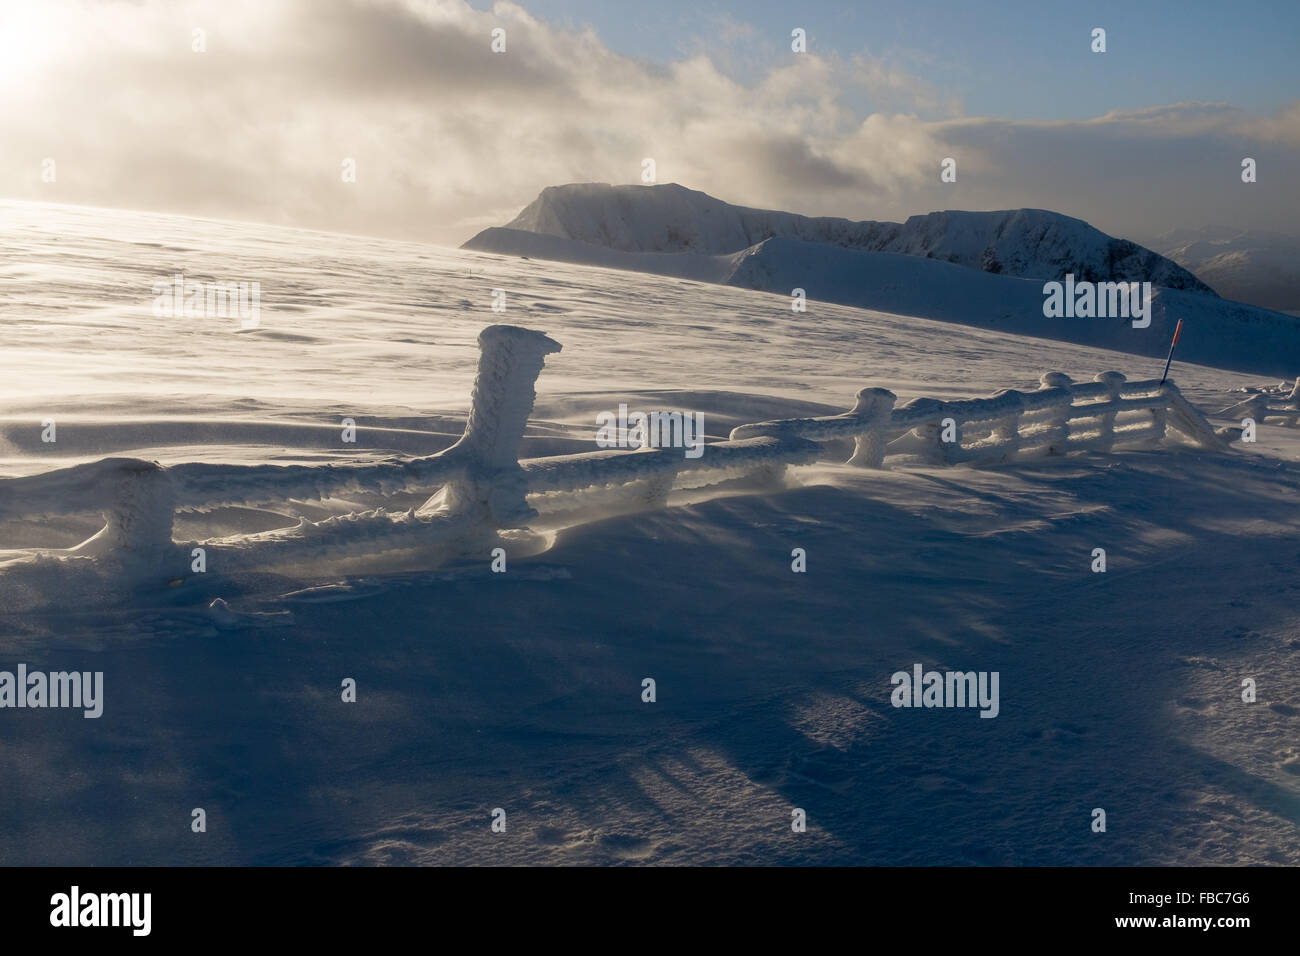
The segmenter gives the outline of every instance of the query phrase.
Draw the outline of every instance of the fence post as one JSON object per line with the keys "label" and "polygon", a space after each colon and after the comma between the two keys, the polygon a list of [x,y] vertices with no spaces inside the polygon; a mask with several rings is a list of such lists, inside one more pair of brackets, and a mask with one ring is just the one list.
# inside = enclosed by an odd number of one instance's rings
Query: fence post
{"label": "fence post", "polygon": [[159,574],[179,572],[183,565],[178,559],[178,549],[172,538],[175,492],[170,476],[160,463],[140,460],[122,459],[114,463],[113,473],[105,475],[105,480],[112,482],[109,507],[104,510],[105,528],[73,549],[71,553],[94,557],[119,565],[132,574]]}
{"label": "fence post", "polygon": [[[1099,439],[1100,447],[1103,452],[1108,453],[1113,450],[1115,438],[1114,428],[1117,412],[1114,408],[1098,415]],[[1114,402],[1118,400],[1127,377],[1116,371],[1105,371],[1094,376],[1094,381],[1103,384],[1106,389],[1106,397],[1108,402]]]}
{"label": "fence post", "polygon": [[[947,403],[943,403],[938,422],[923,426],[925,434],[933,440],[931,458],[937,463],[948,465],[955,464],[960,457],[963,421],[951,414]],[[953,419],[954,440],[950,442],[944,440],[943,436],[944,430],[943,421],[946,417]]]}
{"label": "fence post", "polygon": [[527,479],[518,462],[519,447],[536,397],[534,385],[548,355],[561,350],[561,345],[541,332],[514,326],[496,325],[485,328],[478,336],[480,354],[465,431],[461,438],[443,454],[463,463],[466,475],[445,487],[422,506],[420,513],[439,512],[462,517],[473,516],[502,527],[518,527],[537,515],[526,503]]}
{"label": "fence post", "polygon": [[927,420],[911,429],[907,434],[907,443],[927,463],[936,465],[951,464],[957,456],[954,450],[960,443],[960,432],[954,443],[945,443],[942,439],[942,420],[949,414],[949,404],[935,399],[920,398],[911,400],[904,408],[909,417],[925,414]]}
{"label": "fence post", "polygon": [[1047,455],[1064,454],[1068,446],[1070,424],[1069,415],[1073,400],[1068,390],[1074,381],[1068,374],[1057,371],[1049,371],[1040,376],[1040,390],[1058,388],[1067,389],[1063,403],[1052,407],[1046,422],[1044,437],[1047,441]]}
{"label": "fence post", "polygon": [[1150,409],[1150,413],[1156,429],[1155,441],[1161,441],[1165,439],[1167,435],[1168,423],[1168,404],[1166,404]]}
{"label": "fence post", "polygon": [[1259,425],[1264,424],[1271,412],[1276,418],[1277,410],[1270,410],[1268,396],[1263,393],[1257,393],[1246,399],[1216,413],[1221,416],[1238,419],[1245,417],[1250,417]]}
{"label": "fence post", "polygon": [[1020,419],[1023,413],[1023,393],[1015,389],[1006,389],[995,393],[995,398],[1014,397],[1015,410],[1001,419],[995,420],[991,429],[993,437],[999,445],[1005,448],[1004,458],[1009,460],[1017,454],[1022,444],[1019,429]]}
{"label": "fence post", "polygon": [[1263,425],[1269,413],[1269,400],[1266,394],[1260,393],[1239,404],[1248,411],[1249,415],[1255,419],[1258,424]]}
{"label": "fence post", "polygon": [[1295,410],[1296,414],[1286,416],[1283,420],[1284,425],[1295,426],[1300,419],[1300,378],[1298,376],[1290,393],[1286,396],[1285,405],[1284,407],[1289,410]]}
{"label": "fence post", "polygon": [[888,442],[888,425],[896,399],[895,393],[883,388],[862,388],[856,394],[855,406],[850,414],[858,417],[864,429],[855,436],[855,449],[847,464],[859,467],[878,469],[882,468]]}
{"label": "fence post", "polygon": [[1166,381],[1160,392],[1168,398],[1167,406],[1172,426],[1204,448],[1214,450],[1223,450],[1228,447],[1226,439],[1218,434],[1203,414],[1186,400],[1172,381]]}

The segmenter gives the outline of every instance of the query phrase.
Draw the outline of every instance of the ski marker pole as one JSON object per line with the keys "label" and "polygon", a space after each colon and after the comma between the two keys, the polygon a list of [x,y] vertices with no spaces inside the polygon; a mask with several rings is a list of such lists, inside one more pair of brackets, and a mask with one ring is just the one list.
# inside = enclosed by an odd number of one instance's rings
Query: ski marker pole
{"label": "ski marker pole", "polygon": [[1160,383],[1162,385],[1164,384],[1171,364],[1174,350],[1180,336],[1183,320],[1180,318],[1177,323]]}

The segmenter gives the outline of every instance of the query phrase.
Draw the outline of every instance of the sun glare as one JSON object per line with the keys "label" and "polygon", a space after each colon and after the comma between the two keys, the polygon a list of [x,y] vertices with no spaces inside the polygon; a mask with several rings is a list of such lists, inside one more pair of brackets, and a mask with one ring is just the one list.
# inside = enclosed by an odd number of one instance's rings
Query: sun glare
{"label": "sun glare", "polygon": [[15,3],[0,3],[0,83],[13,83],[32,75],[52,51],[54,41],[53,26],[48,17],[42,15],[40,3],[19,1]]}

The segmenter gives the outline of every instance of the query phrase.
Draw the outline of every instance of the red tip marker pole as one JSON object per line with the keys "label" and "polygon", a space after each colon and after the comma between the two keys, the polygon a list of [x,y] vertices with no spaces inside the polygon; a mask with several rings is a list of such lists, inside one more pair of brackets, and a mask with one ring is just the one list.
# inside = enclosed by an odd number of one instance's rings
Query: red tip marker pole
{"label": "red tip marker pole", "polygon": [[1179,318],[1176,327],[1160,383],[1162,386],[1164,384],[1172,361],[1172,356],[1180,335],[1183,323],[1183,319]]}

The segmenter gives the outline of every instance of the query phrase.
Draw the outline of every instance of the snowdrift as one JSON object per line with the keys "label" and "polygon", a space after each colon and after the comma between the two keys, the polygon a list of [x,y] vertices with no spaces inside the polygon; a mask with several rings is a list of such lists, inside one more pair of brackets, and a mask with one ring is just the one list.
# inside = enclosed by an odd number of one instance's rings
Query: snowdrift
{"label": "snowdrift", "polygon": [[[1203,449],[1221,451],[1227,444],[1170,382],[1128,382],[1120,372],[1102,372],[1091,383],[1077,384],[1062,372],[1045,373],[1033,393],[1007,389],[988,399],[949,401],[921,398],[895,409],[895,394],[884,388],[860,388],[854,408],[840,415],[745,424],[690,457],[671,445],[519,460],[519,448],[537,396],[533,387],[548,355],[561,351],[560,344],[539,331],[496,324],[479,333],[481,353],[464,434],[455,444],[430,456],[392,459],[377,463],[300,466],[182,463],[169,467],[139,459],[113,458],[0,482],[0,520],[100,510],[107,524],[74,548],[0,551],[0,582],[39,595],[78,591],[77,575],[132,591],[181,584],[194,574],[235,573],[274,566],[320,567],[372,556],[397,556],[425,570],[452,556],[487,548],[500,531],[525,530],[543,504],[550,511],[581,510],[587,515],[610,509],[611,497],[620,512],[666,506],[674,489],[783,487],[788,467],[829,460],[823,442],[853,440],[852,466],[881,469],[890,454],[932,464],[995,463],[1080,450],[1107,452],[1124,443],[1152,447],[1166,439],[1170,428]],[[418,495],[423,505],[394,508],[392,502],[256,533],[189,541],[173,539],[175,512],[361,495]],[[556,504],[555,496],[576,494],[578,504]]]}

